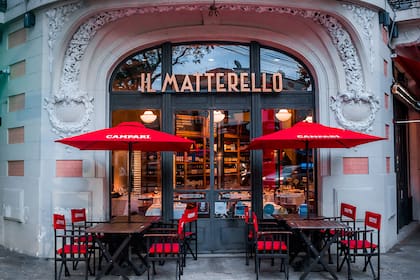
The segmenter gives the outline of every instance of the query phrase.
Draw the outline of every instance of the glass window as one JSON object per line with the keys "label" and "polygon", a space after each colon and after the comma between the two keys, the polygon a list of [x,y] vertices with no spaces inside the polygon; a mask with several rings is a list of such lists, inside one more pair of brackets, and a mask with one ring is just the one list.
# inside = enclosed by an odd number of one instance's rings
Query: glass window
{"label": "glass window", "polygon": [[[161,171],[161,152],[150,152],[134,151],[132,158],[132,176],[133,189],[131,193],[131,212],[141,214],[160,215],[162,185],[161,180],[162,176]],[[129,164],[128,151],[112,151],[112,187],[111,191],[112,197],[112,216],[128,215],[128,184]],[[145,112],[150,112],[156,116],[155,121],[142,121],[145,126],[156,130],[160,130],[160,110],[116,110],[112,112],[112,125],[115,126],[122,122],[131,121],[141,121]],[[153,211],[153,213],[145,213],[148,211]]]}
{"label": "glass window", "polygon": [[215,186],[218,189],[238,189],[249,188],[250,183],[249,176],[249,172],[250,168],[249,163],[249,152],[246,148],[250,140],[250,112],[247,110],[216,110],[214,113],[214,135],[215,171],[215,177],[216,175]]}
{"label": "glass window", "polygon": [[[280,150],[263,150],[263,176],[262,180],[263,186],[263,197],[264,213],[267,214],[266,211],[273,211],[273,205],[275,213],[296,213],[299,205],[305,203],[306,197],[306,187],[309,186],[309,208],[312,213],[316,206],[315,202],[314,175],[312,150],[310,150],[308,156],[309,162],[307,162],[307,157],[305,149],[284,149]],[[296,110],[286,109],[290,114],[288,118],[285,117],[279,120],[278,109],[267,109],[262,110],[263,130],[263,135],[269,134],[276,131],[289,128],[299,121],[307,120],[311,120],[312,112],[309,110]]]}
{"label": "glass window", "polygon": [[[249,73],[249,47],[242,45],[227,45],[214,43],[214,44],[181,45],[172,47],[172,64],[173,70],[179,85],[184,86],[185,90],[180,90],[181,92],[190,91],[213,91],[217,89],[227,90],[228,79],[235,79],[234,75],[237,76],[241,73]],[[216,73],[221,76],[216,78]]]}
{"label": "glass window", "polygon": [[[210,210],[214,211],[215,217],[231,217],[240,216],[244,206],[251,206],[250,167],[249,151],[246,149],[250,141],[250,110],[193,110],[189,111],[177,111],[175,119],[176,123],[176,135],[186,137],[195,141],[195,143],[189,152],[177,153],[175,160],[174,202],[199,202],[202,209],[202,215],[209,215]],[[214,206],[209,206],[212,197],[217,197]]]}
{"label": "glass window", "polygon": [[210,183],[210,149],[208,123],[207,111],[199,111],[193,110],[191,111],[180,111],[176,112],[175,122],[175,129],[176,135],[188,138],[195,142],[193,146],[189,152],[182,153],[177,153],[175,163],[175,187],[182,189],[209,189]]}
{"label": "glass window", "polygon": [[271,82],[271,78],[274,73],[282,73],[283,79],[283,90],[300,90],[311,91],[312,89],[311,79],[305,67],[296,60],[290,56],[278,51],[265,48],[261,48],[261,72],[266,74],[267,83],[269,86]]}
{"label": "glass window", "polygon": [[112,91],[132,91],[151,92],[150,88],[156,91],[161,89],[162,50],[161,48],[154,49],[143,51],[133,56],[131,56],[119,65],[115,72],[114,78],[112,81]]}

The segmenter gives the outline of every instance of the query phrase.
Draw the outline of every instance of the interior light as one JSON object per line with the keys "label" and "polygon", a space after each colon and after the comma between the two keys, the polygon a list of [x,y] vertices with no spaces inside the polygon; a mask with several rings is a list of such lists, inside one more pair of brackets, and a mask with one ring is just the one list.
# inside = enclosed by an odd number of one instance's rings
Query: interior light
{"label": "interior light", "polygon": [[275,114],[276,118],[280,121],[286,121],[290,119],[292,115],[292,113],[291,113],[286,109],[281,109]]}
{"label": "interior light", "polygon": [[222,111],[218,110],[216,110],[216,112],[215,110],[213,114],[214,122],[217,123],[218,123],[224,120],[225,116],[224,112],[223,114]]}

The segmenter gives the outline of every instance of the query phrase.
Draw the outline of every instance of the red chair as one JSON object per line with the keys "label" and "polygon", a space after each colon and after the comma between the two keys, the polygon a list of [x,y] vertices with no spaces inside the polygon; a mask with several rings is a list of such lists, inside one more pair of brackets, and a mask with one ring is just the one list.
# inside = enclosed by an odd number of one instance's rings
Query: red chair
{"label": "red chair", "polygon": [[[85,279],[88,280],[88,271],[90,271],[89,260],[90,262],[90,257],[87,240],[88,240],[86,233],[82,233],[74,232],[66,227],[65,216],[60,214],[54,214],[53,217],[54,239],[55,263],[55,280],[61,279],[62,270],[65,269],[65,276],[71,276],[67,264],[69,262],[85,262]],[[60,269],[58,273],[57,269],[57,264],[60,263]],[[76,244],[75,240],[79,240]],[[83,242],[80,240],[84,240]]]}
{"label": "red chair", "polygon": [[[353,231],[355,230],[356,222],[356,206],[346,203],[341,203],[340,208],[340,216],[338,217],[329,217],[324,219],[329,220],[337,220],[341,222],[345,223],[351,227]],[[329,239],[331,236],[335,235],[335,230],[321,230],[320,232],[324,241]],[[345,238],[346,232],[344,231],[340,234],[338,239],[336,243],[337,243],[337,252],[341,251],[340,250],[339,248],[340,244],[339,240]],[[329,247],[328,252],[329,263],[332,264],[332,258],[331,253]],[[340,254],[337,254],[337,270],[339,266],[339,262]]]}
{"label": "red chair", "polygon": [[[374,279],[380,279],[380,237],[381,219],[381,215],[367,210],[365,214],[364,229],[362,230],[356,230],[348,234],[347,238],[340,241],[341,249],[344,254],[344,258],[338,269],[339,272],[346,261],[348,268],[348,279],[352,279],[351,275],[350,258],[355,258],[360,256],[364,257],[364,264],[363,271],[366,271],[368,264],[372,272]],[[377,274],[376,276],[372,261],[372,257],[377,257]]]}
{"label": "red chair", "polygon": [[[186,263],[186,256],[188,252],[191,254],[194,260],[197,260],[198,252],[198,234],[197,230],[198,216],[198,205],[193,208],[186,208],[184,212],[182,217],[184,222],[184,248],[185,246],[183,263],[184,267]],[[195,249],[193,251],[192,245]]]}
{"label": "red chair", "polygon": [[[71,209],[71,225],[73,233],[76,233],[83,236],[79,239],[76,238],[74,241],[76,243],[80,242],[83,243],[86,241],[84,235],[86,228],[92,226],[93,222],[87,222],[86,210],[84,207],[79,209]],[[87,234],[87,240],[88,248],[90,251],[90,255],[93,256],[93,275],[96,270],[96,249],[99,249],[95,244],[94,240],[92,235]],[[100,249],[99,251],[99,270],[101,267],[101,263],[102,255]],[[78,262],[74,261],[73,264],[73,269],[76,269]]]}
{"label": "red chair", "polygon": [[[349,232],[354,232],[356,229],[356,210],[357,210],[356,206],[346,203],[341,203],[340,208],[340,215],[337,219],[341,222],[345,223],[352,229],[349,231],[344,231],[340,234],[338,239],[337,242],[337,270],[339,267],[339,260],[340,256],[339,252],[343,252],[344,251],[339,248],[341,245],[340,240],[345,239],[346,239]],[[328,253],[329,255],[329,263],[332,263],[330,251],[330,249]],[[326,233],[329,234],[334,235],[335,233],[333,230]],[[353,263],[355,261],[354,257],[353,259]]]}
{"label": "red chair", "polygon": [[253,232],[254,242],[255,263],[256,279],[258,280],[259,278],[261,262],[262,259],[270,259],[273,266],[275,258],[281,259],[280,270],[284,272],[287,280],[289,277],[289,236],[293,233],[289,231],[282,231],[273,229],[268,231],[260,231],[256,214],[252,212],[252,217],[254,233]]}
{"label": "red chair", "polygon": [[149,233],[144,234],[144,237],[146,240],[147,247],[146,260],[149,264],[147,267],[147,276],[150,280],[150,262],[152,263],[153,273],[155,275],[157,274],[155,264],[156,262],[163,263],[168,260],[176,260],[176,271],[175,273],[176,279],[181,279],[181,275],[183,274],[183,261],[185,253],[184,242],[185,237],[184,226],[184,217],[181,217],[178,221],[177,229],[175,232],[170,228],[165,229],[164,227],[160,229],[156,228],[151,229]]}

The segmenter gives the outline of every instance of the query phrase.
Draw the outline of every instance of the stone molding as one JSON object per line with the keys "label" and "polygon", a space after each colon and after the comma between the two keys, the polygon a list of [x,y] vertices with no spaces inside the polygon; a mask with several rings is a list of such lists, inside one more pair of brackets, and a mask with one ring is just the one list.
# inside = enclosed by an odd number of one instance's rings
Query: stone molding
{"label": "stone molding", "polygon": [[[183,11],[208,11],[208,5],[195,5],[173,6],[158,5],[160,6],[134,8],[124,8],[99,12],[93,15],[81,24],[73,35],[67,46],[58,91],[50,98],[45,99],[45,107],[48,111],[53,131],[62,137],[83,132],[91,121],[91,116],[94,110],[93,99],[88,93],[80,89],[80,70],[85,52],[90,42],[97,32],[105,25],[125,17],[142,14]],[[248,12],[284,14],[310,19],[324,28],[330,36],[339,56],[345,75],[346,91],[330,98],[330,108],[334,111],[337,120],[344,128],[362,131],[370,130],[375,118],[375,114],[379,108],[379,100],[371,92],[367,92],[359,56],[350,35],[336,18],[329,14],[319,11],[285,7],[275,7],[248,5],[222,5],[218,8],[220,12],[224,10]],[[71,4],[61,8],[53,9],[47,12],[50,30],[48,43],[50,48],[54,47],[55,38],[63,26],[59,20],[67,20],[69,15],[79,8],[78,4]],[[370,11],[353,5],[346,5],[355,15],[361,25],[366,24],[363,34],[371,38],[372,17]],[[66,107],[76,108],[83,115],[79,119],[68,114]],[[361,110],[362,114],[345,114],[352,110]]]}

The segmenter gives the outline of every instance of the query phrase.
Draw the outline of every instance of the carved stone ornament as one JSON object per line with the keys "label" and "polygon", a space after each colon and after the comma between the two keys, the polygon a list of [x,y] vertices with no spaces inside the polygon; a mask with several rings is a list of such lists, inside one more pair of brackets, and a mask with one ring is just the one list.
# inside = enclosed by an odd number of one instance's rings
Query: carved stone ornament
{"label": "carved stone ornament", "polygon": [[52,72],[53,56],[52,51],[55,44],[56,39],[57,35],[61,32],[62,28],[69,20],[71,15],[76,11],[81,8],[81,2],[76,3],[72,3],[67,5],[57,7],[51,9],[46,12],[46,16],[48,19],[48,40],[49,54],[50,72]]}
{"label": "carved stone ornament", "polygon": [[375,118],[375,114],[380,108],[379,102],[375,96],[371,94],[360,96],[350,95],[346,93],[342,93],[334,97],[332,97],[331,108],[336,114],[336,116],[340,123],[343,127],[355,130],[361,131],[365,131],[370,130],[372,124]]}
{"label": "carved stone ornament", "polygon": [[[93,99],[79,89],[80,65],[88,45],[97,32],[105,25],[122,18],[140,14],[160,13],[174,11],[208,11],[209,5],[196,5],[168,6],[161,5],[153,7],[127,8],[100,12],[87,19],[77,30],[73,35],[66,50],[59,89],[52,98],[45,100],[46,105],[54,131],[60,135],[68,135],[83,131],[90,122],[90,116],[93,111]],[[325,28],[338,52],[345,73],[346,87],[347,92],[336,97],[332,97],[330,107],[335,113],[338,121],[343,127],[350,129],[367,130],[371,127],[378,107],[376,97],[370,93],[366,94],[360,61],[350,36],[334,16],[318,11],[298,9],[298,8],[260,6],[250,5],[232,5],[220,5],[218,9],[222,14],[222,10],[262,13],[286,14],[310,19]],[[80,118],[70,118],[63,110],[62,106],[77,106],[78,113],[85,114]],[[359,105],[358,110],[363,110],[365,119],[357,118],[347,113],[350,105],[355,107],[355,103]],[[61,13],[55,13],[55,16],[61,17]],[[52,11],[49,16],[54,18],[54,14]],[[54,29],[54,24],[49,26]]]}
{"label": "carved stone ornament", "polygon": [[60,96],[54,96],[51,98],[46,98],[44,107],[49,114],[49,118],[52,125],[52,131],[61,137],[68,136],[78,132],[85,132],[87,125],[91,122],[90,117],[93,113],[93,97],[90,97],[85,93],[78,96],[70,96],[66,95]]}
{"label": "carved stone ornament", "polygon": [[374,69],[375,57],[374,47],[373,34],[374,26],[373,21],[377,13],[364,7],[362,7],[350,4],[342,4],[342,6],[352,12],[352,17],[355,23],[357,23],[362,31],[362,35],[365,37],[365,41],[369,43],[368,50],[369,48],[369,54],[368,58],[370,67],[370,71],[373,73]]}

